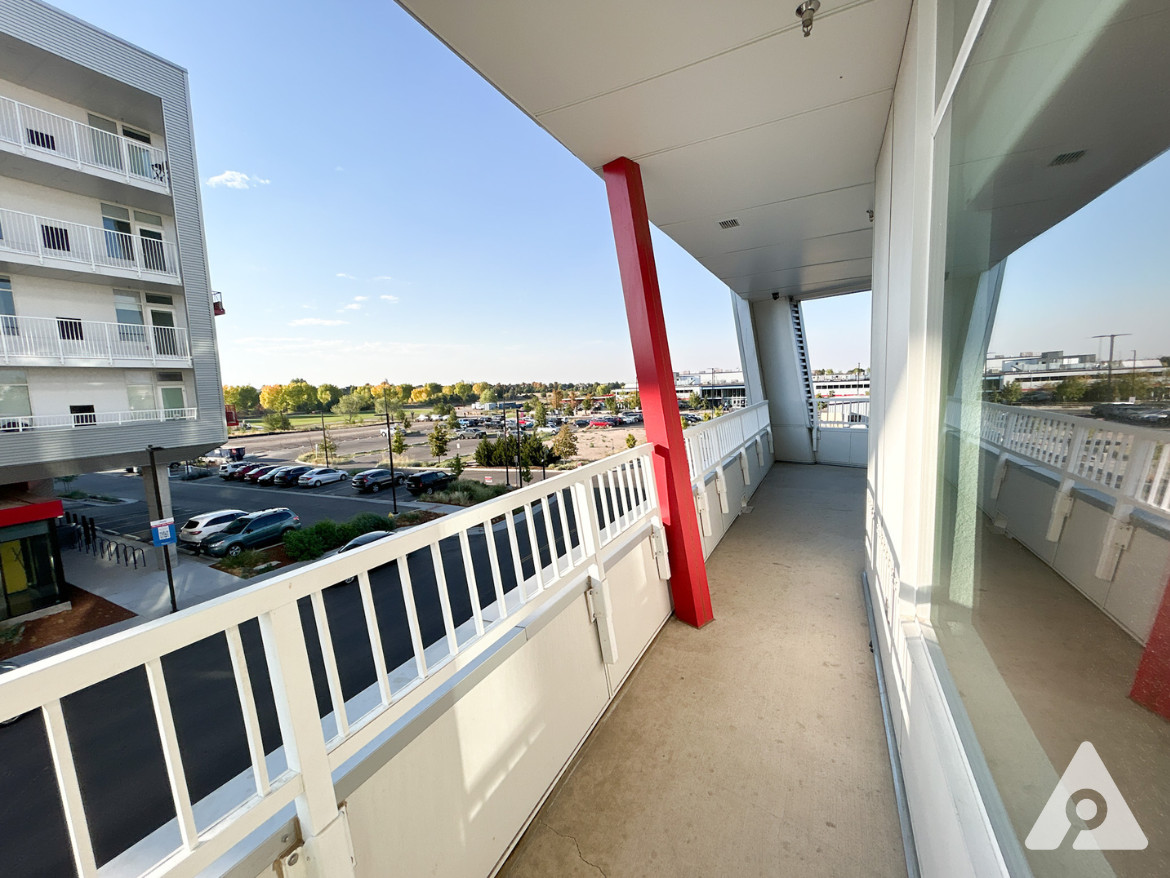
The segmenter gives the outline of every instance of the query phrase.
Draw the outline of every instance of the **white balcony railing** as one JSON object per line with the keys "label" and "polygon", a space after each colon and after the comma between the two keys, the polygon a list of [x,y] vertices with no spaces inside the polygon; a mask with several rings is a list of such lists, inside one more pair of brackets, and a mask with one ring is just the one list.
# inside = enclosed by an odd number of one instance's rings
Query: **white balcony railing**
{"label": "white balcony railing", "polygon": [[198,410],[194,407],[114,412],[99,412],[46,415],[0,415],[0,433],[81,429],[104,426],[122,426],[146,423],[196,419]]}
{"label": "white balcony railing", "polygon": [[169,175],[165,150],[115,134],[0,96],[0,141],[15,145],[25,154],[56,156],[84,169],[92,168],[122,176],[128,181],[142,183],[163,191],[169,190]]}
{"label": "white balcony railing", "polygon": [[124,360],[173,364],[177,361],[190,364],[190,350],[187,331],[183,328],[88,321],[64,318],[27,317],[0,315],[0,365],[26,364],[39,365],[44,361],[66,365],[79,360],[89,362],[100,360],[112,365],[115,361]]}
{"label": "white balcony railing", "polygon": [[105,273],[111,270],[136,274],[140,277],[160,276],[177,279],[179,275],[177,249],[172,242],[4,209],[0,209],[0,252],[15,253],[34,258],[41,264],[57,260],[89,266],[90,271]]}
{"label": "white balcony railing", "polygon": [[684,433],[684,437],[692,481],[699,484],[733,455],[739,453],[746,454],[747,445],[763,441],[765,432],[770,435],[770,417],[767,402],[762,402],[689,427]]}
{"label": "white balcony railing", "polygon": [[[996,451],[1037,463],[1070,481],[1083,483],[1126,504],[1164,515],[1170,512],[1170,432],[1057,413],[996,404],[983,404],[982,409],[981,440]],[[948,421],[955,421],[955,416],[948,410]]]}
{"label": "white balcony railing", "polygon": [[870,399],[848,399],[820,398],[816,400],[817,406],[817,424],[819,428],[835,429],[839,428],[856,429],[864,429],[869,426]]}
{"label": "white balcony railing", "polygon": [[[146,675],[155,724],[152,754],[161,743],[176,817],[155,835],[158,843],[136,860],[132,874],[193,877],[296,799],[306,833],[323,812],[336,814],[333,776],[346,764],[449,682],[455,675],[543,613],[562,613],[566,589],[585,579],[599,626],[614,634],[608,588],[634,587],[626,582],[603,586],[606,564],[639,539],[663,547],[651,447],[643,445],[366,546],[0,676],[0,722],[35,711],[21,722],[42,720],[54,771],[45,775],[58,788],[78,875],[98,876],[98,862],[89,828],[94,806],[79,781],[73,748],[85,746],[85,733],[66,721],[63,706],[71,695],[131,670]],[[248,751],[249,769],[220,793],[214,819],[192,797],[183,763],[198,753],[185,753],[171,704],[188,693],[168,694],[166,657],[211,637],[223,642],[231,661],[231,678],[242,714],[237,742]],[[298,601],[310,612],[332,710],[321,718],[317,712],[309,654]],[[340,637],[339,620],[325,605],[347,590],[355,588],[363,618],[361,644]],[[346,699],[337,655],[360,649],[372,661],[373,683]],[[240,630],[258,620],[268,672],[263,682],[251,675]],[[421,618],[415,604],[425,566],[430,589],[437,587],[442,634],[425,634],[432,619]],[[283,766],[267,757],[259,709],[266,699],[276,706]],[[382,632],[401,630],[392,646],[406,645],[411,655],[397,667],[388,666]],[[449,586],[466,590],[471,615],[464,620],[453,617]],[[322,862],[318,874],[348,874],[343,865]],[[454,540],[460,549],[444,561],[442,547]],[[395,583],[379,579],[390,564],[396,567]],[[147,759],[153,755],[125,752],[119,759]],[[399,592],[401,603],[387,603],[387,590]]]}

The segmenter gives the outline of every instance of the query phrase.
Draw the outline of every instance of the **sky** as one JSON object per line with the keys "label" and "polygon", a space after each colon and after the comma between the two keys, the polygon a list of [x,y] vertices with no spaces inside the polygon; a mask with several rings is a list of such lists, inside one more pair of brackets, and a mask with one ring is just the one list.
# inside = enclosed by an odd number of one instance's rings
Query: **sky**
{"label": "sky", "polygon": [[[303,3],[247,2],[150,3],[139,0],[57,0],[58,7],[188,69],[212,288],[222,292],[227,313],[216,322],[224,383],[283,383],[295,377],[341,385],[388,379],[394,382],[633,380],[634,369],[603,182],[392,2]],[[728,289],[666,237],[655,232],[654,242],[675,369],[740,367]]]}

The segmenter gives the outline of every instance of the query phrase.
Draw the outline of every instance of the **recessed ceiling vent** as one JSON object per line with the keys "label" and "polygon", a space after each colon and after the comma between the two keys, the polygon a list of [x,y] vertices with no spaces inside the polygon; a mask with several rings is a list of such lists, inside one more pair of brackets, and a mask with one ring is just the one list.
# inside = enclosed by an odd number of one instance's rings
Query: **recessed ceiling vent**
{"label": "recessed ceiling vent", "polygon": [[1072,164],[1080,160],[1085,154],[1086,150],[1079,150],[1062,153],[1054,157],[1049,163],[1049,167],[1054,167]]}
{"label": "recessed ceiling vent", "polygon": [[718,222],[719,227],[725,230],[735,228],[740,226],[740,221],[736,218],[730,218]]}

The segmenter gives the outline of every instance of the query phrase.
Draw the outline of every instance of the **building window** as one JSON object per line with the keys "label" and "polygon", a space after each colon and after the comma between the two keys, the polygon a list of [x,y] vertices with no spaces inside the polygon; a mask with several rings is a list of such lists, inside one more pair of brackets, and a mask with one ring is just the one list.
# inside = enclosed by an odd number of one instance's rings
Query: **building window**
{"label": "building window", "polygon": [[107,255],[112,258],[132,263],[135,261],[133,243],[132,227],[130,221],[130,213],[127,208],[102,203],[101,207],[103,227],[105,234]]}
{"label": "building window", "polygon": [[51,521],[38,521],[0,529],[0,618],[11,618],[51,606],[60,600],[62,579],[55,536],[55,524]]}
{"label": "building window", "polygon": [[120,341],[135,344],[146,345],[146,331],[141,302],[138,294],[130,291],[114,291],[116,321],[119,325],[118,332]]}
{"label": "building window", "polygon": [[56,151],[56,143],[54,135],[34,129],[30,128],[26,129],[29,145],[31,145],[45,150]]}
{"label": "building window", "polygon": [[21,430],[28,426],[31,413],[30,399],[26,371],[19,369],[0,369],[0,430],[7,432]]}
{"label": "building window", "polygon": [[68,229],[61,227],[42,224],[41,227],[42,243],[45,249],[66,252],[71,252],[69,233]]}
{"label": "building window", "polygon": [[19,336],[19,325],[16,319],[12,289],[10,280],[5,277],[0,277],[0,333],[9,336]]}
{"label": "building window", "polygon": [[145,299],[147,304],[164,305],[173,306],[174,303],[173,296],[164,294],[159,294],[145,293]]}
{"label": "building window", "polygon": [[84,341],[84,333],[82,321],[76,318],[57,318],[58,330],[60,339],[68,341]]}

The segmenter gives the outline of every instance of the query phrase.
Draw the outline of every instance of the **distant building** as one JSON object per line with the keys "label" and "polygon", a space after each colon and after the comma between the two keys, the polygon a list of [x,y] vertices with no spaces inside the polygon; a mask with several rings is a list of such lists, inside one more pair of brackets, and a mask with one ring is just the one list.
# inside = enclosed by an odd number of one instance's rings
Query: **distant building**
{"label": "distant building", "polygon": [[[746,393],[742,369],[728,369],[712,368],[707,370],[674,372],[676,393],[680,402],[687,402],[693,394],[698,393],[707,405],[712,407],[739,408],[746,404]],[[624,384],[622,392],[627,394],[637,392],[638,386],[636,382]]]}
{"label": "distant building", "polygon": [[[1066,355],[1064,351],[1026,352],[1011,356],[988,354],[984,375],[984,385],[986,390],[998,390],[1009,384],[1017,384],[1023,392],[1059,383],[1069,378],[1081,378],[1087,381],[1105,379],[1110,371],[1108,362],[1098,360],[1094,354]],[[1126,373],[1161,374],[1166,368],[1158,358],[1114,359],[1112,370],[1115,377]]]}
{"label": "distant building", "polygon": [[814,374],[812,378],[815,396],[868,396],[870,392],[870,372],[851,372],[826,374]]}

